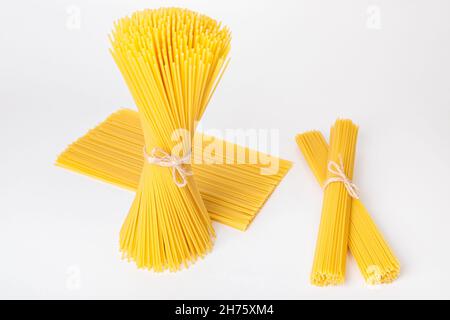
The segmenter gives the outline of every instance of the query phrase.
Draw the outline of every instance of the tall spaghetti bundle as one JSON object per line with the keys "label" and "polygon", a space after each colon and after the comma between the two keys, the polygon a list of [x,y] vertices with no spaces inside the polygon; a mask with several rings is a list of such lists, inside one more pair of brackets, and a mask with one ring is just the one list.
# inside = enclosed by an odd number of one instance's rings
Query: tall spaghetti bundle
{"label": "tall spaghetti bundle", "polygon": [[[120,247],[125,257],[134,260],[139,267],[161,271],[168,269],[175,271],[209,252],[213,245],[214,232],[211,221],[192,175],[190,163],[191,145],[196,123],[201,118],[227,64],[231,38],[229,30],[216,21],[206,16],[187,10],[175,8],[139,11],[118,21],[111,37],[111,52],[138,107],[145,143],[144,151],[145,161],[134,201],[120,233]],[[181,141],[174,141],[174,132],[180,135]]]}
{"label": "tall spaghetti bundle", "polygon": [[[192,170],[201,195],[211,219],[240,230],[246,230],[293,163],[289,161],[265,154],[215,138],[212,138],[197,132],[194,139],[204,142],[200,144],[194,142]],[[104,181],[135,192],[138,186],[144,162],[143,148],[145,143],[138,112],[126,109],[122,109],[112,114],[103,122],[73,143],[58,157],[56,164],[61,167]],[[256,162],[247,161],[239,164],[238,158],[244,154],[247,160],[251,154],[258,156]],[[219,146],[213,152],[208,152],[212,146]],[[272,172],[267,172],[269,168],[273,168]]]}
{"label": "tall spaghetti bundle", "polygon": [[338,120],[331,129],[330,140],[330,150],[328,154],[328,163],[327,180],[324,185],[324,192],[322,213],[315,255],[311,277],[312,284],[320,286],[341,284],[344,280],[346,265],[346,259],[351,211],[352,198],[355,194],[354,186],[351,182],[354,164],[358,127],[349,120]]}
{"label": "tall spaghetti bundle", "polygon": [[[398,277],[400,270],[400,264],[391,249],[374,222],[371,218],[367,210],[359,199],[352,199],[352,205],[348,243],[349,248],[357,263],[361,273],[368,284],[382,284],[391,282]],[[323,135],[317,131],[312,131],[297,135],[296,141],[313,173],[320,185],[323,186],[327,179],[327,165],[329,148]]]}

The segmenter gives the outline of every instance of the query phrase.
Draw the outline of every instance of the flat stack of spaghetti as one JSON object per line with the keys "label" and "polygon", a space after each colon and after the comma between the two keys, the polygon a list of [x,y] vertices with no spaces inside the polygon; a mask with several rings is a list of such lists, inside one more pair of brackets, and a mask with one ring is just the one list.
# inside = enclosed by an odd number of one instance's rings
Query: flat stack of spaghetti
{"label": "flat stack of spaghetti", "polygon": [[[354,151],[356,141],[357,127],[348,121],[338,120],[331,131],[330,148],[321,133],[317,131],[312,131],[297,135],[296,141],[313,173],[321,186],[325,188],[323,210],[311,280],[313,284],[321,286],[338,284],[343,282],[345,273],[345,257],[347,250],[347,244],[358,265],[359,269],[368,284],[382,284],[391,282],[398,277],[400,270],[400,264],[360,200],[354,193],[355,189],[351,182],[353,174]],[[342,169],[341,174],[345,175],[350,192],[345,186],[343,176],[337,177],[338,169]]]}
{"label": "flat stack of spaghetti", "polygon": [[[198,132],[193,140],[200,140],[205,143],[200,144],[194,143],[192,170],[202,198],[211,218],[216,221],[240,230],[246,230],[269,197],[291,167],[291,162],[261,153],[217,139],[212,139]],[[127,109],[122,109],[112,114],[102,123],[72,144],[58,157],[56,164],[61,167],[107,182],[132,191],[136,191],[144,163],[144,156],[142,152],[144,145],[144,138],[138,112]],[[219,154],[214,154],[206,152],[213,143],[224,151]],[[256,162],[247,161],[250,157],[250,153],[256,154],[258,158]],[[245,163],[239,163],[238,158],[242,156],[247,159]],[[275,169],[271,172],[263,172],[271,168]]]}

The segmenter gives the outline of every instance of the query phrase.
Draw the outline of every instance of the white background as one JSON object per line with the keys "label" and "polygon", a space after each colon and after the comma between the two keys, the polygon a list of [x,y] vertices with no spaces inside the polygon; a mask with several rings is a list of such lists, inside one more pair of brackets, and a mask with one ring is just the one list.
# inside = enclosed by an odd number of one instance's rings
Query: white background
{"label": "white background", "polygon": [[[286,298],[291,299],[314,298],[450,298],[450,201],[450,18],[450,2],[445,0],[243,1],[80,1],[21,1],[2,2],[0,13],[0,146],[0,298]],[[107,37],[113,21],[138,9],[170,5],[182,6],[205,13],[229,25],[233,32],[232,62],[204,117],[204,126],[210,128],[271,128],[280,130],[280,156],[295,162],[294,166],[246,233],[215,223],[218,235],[215,250],[203,260],[183,272],[159,274],[135,269],[135,265],[121,260],[118,248],[118,233],[133,198],[133,193],[57,168],[53,164],[57,155],[70,143],[120,107],[134,107],[133,102],[109,53]],[[294,144],[295,133],[319,128],[326,134],[336,117],[350,117],[360,125],[355,178],[362,191],[362,198],[402,263],[401,277],[394,284],[376,289],[366,287],[353,259],[349,256],[346,284],[335,288],[314,288],[308,282],[321,208],[321,191]],[[73,28],[70,18],[72,5],[80,10],[80,28]]]}

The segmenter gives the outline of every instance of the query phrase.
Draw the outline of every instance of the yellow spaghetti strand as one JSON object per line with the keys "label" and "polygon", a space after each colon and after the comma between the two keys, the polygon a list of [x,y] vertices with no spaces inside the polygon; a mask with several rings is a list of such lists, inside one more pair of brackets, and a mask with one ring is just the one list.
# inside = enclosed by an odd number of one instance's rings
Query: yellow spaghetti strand
{"label": "yellow spaghetti strand", "polygon": [[[348,243],[349,248],[357,263],[360,271],[368,284],[383,284],[392,282],[398,277],[400,270],[400,265],[396,257],[362,203],[359,199],[352,199],[352,205],[349,232]],[[310,131],[296,136],[296,141],[305,159],[314,175],[322,187],[327,179],[327,171],[329,147],[322,133],[315,131]]]}
{"label": "yellow spaghetti strand", "polygon": [[[196,122],[200,120],[220,76],[224,70],[230,48],[231,35],[228,29],[209,17],[185,9],[173,8],[140,11],[119,20],[116,24],[111,36],[111,53],[131,93],[138,108],[145,142],[145,152],[150,155],[156,147],[170,154],[178,144],[173,138],[173,133],[182,129],[187,135],[182,143],[182,157],[192,152],[190,142],[194,136]],[[161,167],[145,160],[135,198],[120,233],[120,248],[126,258],[135,261],[138,267],[161,271],[168,269],[176,271],[208,253],[212,247],[215,234],[208,214],[193,176],[187,176],[187,186],[179,187],[174,181],[171,168]],[[190,165],[184,165],[183,170],[190,171]]]}
{"label": "yellow spaghetti strand", "polygon": [[[318,286],[336,285],[344,282],[345,274],[348,237],[351,209],[351,197],[346,187],[342,181],[328,184],[324,191],[322,213],[311,277],[311,283]],[[331,129],[330,140],[330,149],[327,162],[329,164],[335,163],[342,164],[345,175],[350,181],[352,179],[358,128],[349,120],[338,120]],[[327,180],[336,178],[335,173],[330,172],[330,166],[327,175]]]}
{"label": "yellow spaghetti strand", "polygon": [[[256,163],[237,164],[238,154],[244,154],[246,159],[256,151],[215,138],[209,137],[197,132],[194,140],[205,141],[200,145],[194,143],[192,170],[201,195],[211,219],[242,231],[247,229],[269,197],[291,167],[292,162],[257,152],[258,158]],[[61,167],[135,192],[138,187],[140,176],[144,163],[143,151],[144,143],[144,138],[138,112],[127,109],[121,109],[111,115],[103,122],[72,144],[58,157],[56,164]],[[212,154],[206,152],[212,143],[222,147],[223,152]],[[269,174],[261,174],[262,170],[266,170],[272,166],[279,167]],[[232,155],[227,155],[226,150],[233,150]],[[219,164],[210,164],[216,160]]]}

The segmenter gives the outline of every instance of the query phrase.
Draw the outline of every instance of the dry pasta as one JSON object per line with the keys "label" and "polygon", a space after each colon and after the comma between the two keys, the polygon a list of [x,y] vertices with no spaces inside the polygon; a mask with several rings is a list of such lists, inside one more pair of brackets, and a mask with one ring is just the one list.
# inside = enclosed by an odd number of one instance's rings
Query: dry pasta
{"label": "dry pasta", "polygon": [[[215,144],[224,145],[223,149],[232,147],[235,151],[232,155],[221,154],[218,161],[223,164],[208,164],[207,154],[203,152],[209,145],[205,143],[199,146],[194,144],[194,162],[192,166],[194,176],[203,200],[211,218],[216,221],[240,230],[246,230],[277,186],[291,167],[292,162],[264,154],[262,159],[268,159],[263,163],[258,156],[258,163],[250,163],[238,164],[236,158],[240,151],[248,158],[249,153],[254,151],[240,146],[227,144],[219,139],[214,139]],[[57,159],[56,164],[69,170],[83,174],[118,186],[132,191],[136,191],[144,162],[144,157],[142,151],[144,144],[144,139],[138,113],[128,109],[122,109],[109,116],[106,120],[69,146]],[[278,170],[270,174],[261,174],[262,169],[267,167],[269,163],[278,163]],[[206,140],[203,134],[197,133],[199,139]],[[203,154],[204,162],[196,161]]]}
{"label": "dry pasta", "polygon": [[[351,197],[344,183],[339,182],[328,184],[324,191],[321,220],[319,230],[313,266],[311,274],[311,280],[312,284],[320,286],[341,284],[344,280],[346,265],[347,244],[351,210]],[[346,176],[351,180],[353,175],[353,169],[357,136],[358,128],[350,120],[338,120],[331,129],[330,140],[330,150],[328,154],[328,164],[334,164],[341,165]],[[330,168],[327,172],[327,180],[331,181],[336,178],[335,173],[331,173]]]}
{"label": "dry pasta", "polygon": [[[350,223],[348,240],[348,244],[350,251],[354,257],[365,280],[369,284],[379,284],[390,283],[398,277],[400,270],[400,265],[396,257],[362,203],[359,199],[352,199],[352,205]],[[317,131],[312,131],[297,135],[296,140],[299,147],[314,175],[322,187],[327,179],[327,168],[329,148],[323,135]]]}
{"label": "dry pasta", "polygon": [[[206,16],[185,9],[171,8],[163,8],[154,10],[143,10],[121,19],[117,22],[111,36],[111,53],[131,93],[138,108],[145,142],[144,151],[146,155],[134,201],[120,232],[120,248],[126,258],[135,261],[138,267],[161,271],[168,269],[174,272],[204,256],[212,249],[215,233],[206,209],[188,163],[196,122],[200,120],[227,65],[231,39],[230,31],[218,22]],[[186,134],[178,154],[174,154],[174,149],[179,143],[173,140],[173,133],[180,129]]]}

